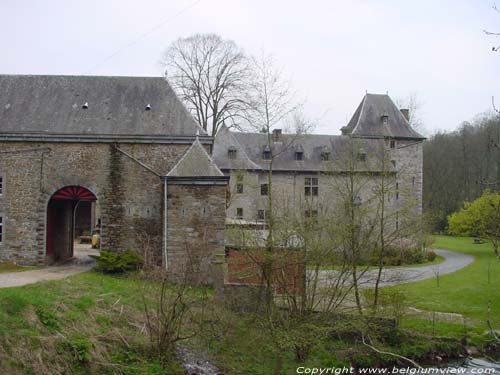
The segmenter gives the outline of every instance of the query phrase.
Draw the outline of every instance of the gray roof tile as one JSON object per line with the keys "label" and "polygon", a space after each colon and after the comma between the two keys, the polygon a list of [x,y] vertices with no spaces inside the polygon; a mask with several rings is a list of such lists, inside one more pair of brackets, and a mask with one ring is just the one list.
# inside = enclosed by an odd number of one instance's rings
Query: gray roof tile
{"label": "gray roof tile", "polygon": [[[111,136],[154,136],[158,137],[193,136],[198,132],[205,133],[185,108],[164,78],[156,77],[122,77],[86,76],[0,75],[0,134],[39,134]],[[146,111],[148,103],[152,109]],[[82,108],[88,102],[88,108]]]}

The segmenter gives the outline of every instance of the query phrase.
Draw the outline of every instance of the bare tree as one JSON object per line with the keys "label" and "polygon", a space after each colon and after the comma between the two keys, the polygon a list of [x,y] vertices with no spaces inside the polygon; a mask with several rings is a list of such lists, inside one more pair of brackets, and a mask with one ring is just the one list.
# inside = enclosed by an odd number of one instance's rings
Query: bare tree
{"label": "bare tree", "polygon": [[165,52],[161,62],[165,68],[165,73],[170,83],[203,128],[215,136],[220,126],[225,123],[229,126],[238,126],[246,108],[245,95],[249,78],[248,60],[243,51],[232,40],[225,40],[214,34],[196,34],[187,38],[181,38],[172,43]]}

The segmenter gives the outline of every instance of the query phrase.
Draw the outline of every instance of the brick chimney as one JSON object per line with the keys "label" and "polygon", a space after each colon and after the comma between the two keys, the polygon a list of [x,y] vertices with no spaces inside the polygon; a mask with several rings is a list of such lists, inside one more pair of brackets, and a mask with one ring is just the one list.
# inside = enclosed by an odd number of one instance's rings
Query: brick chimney
{"label": "brick chimney", "polygon": [[405,109],[407,108],[403,109],[403,108],[401,109],[400,110],[400,111],[406,119],[408,121],[410,121],[409,114],[409,109]]}

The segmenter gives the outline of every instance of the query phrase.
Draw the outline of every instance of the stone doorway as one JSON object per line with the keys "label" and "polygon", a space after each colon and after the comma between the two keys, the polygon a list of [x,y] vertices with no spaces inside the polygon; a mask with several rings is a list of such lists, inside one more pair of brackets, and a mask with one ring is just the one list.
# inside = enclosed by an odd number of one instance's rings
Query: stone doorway
{"label": "stone doorway", "polygon": [[[48,203],[47,209],[46,234],[46,263],[49,264],[65,262],[75,256],[75,245],[84,242],[90,242],[93,230],[95,225],[96,197],[90,190],[80,186],[67,186],[54,193]],[[81,249],[81,246],[77,246],[77,251]],[[90,249],[90,243],[86,246]],[[86,241],[81,241],[83,237]]]}

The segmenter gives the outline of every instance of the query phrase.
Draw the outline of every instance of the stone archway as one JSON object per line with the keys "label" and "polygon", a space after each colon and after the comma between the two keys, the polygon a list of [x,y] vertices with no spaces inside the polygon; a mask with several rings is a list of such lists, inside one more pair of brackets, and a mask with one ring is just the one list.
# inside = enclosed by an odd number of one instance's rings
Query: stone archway
{"label": "stone archway", "polygon": [[96,195],[86,188],[81,186],[67,186],[60,189],[53,194],[50,199],[47,206],[46,227],[46,263],[51,263],[62,262],[73,257],[75,226],[75,212],[79,204],[83,202],[95,202],[97,199]]}

